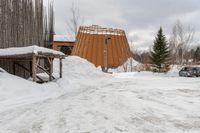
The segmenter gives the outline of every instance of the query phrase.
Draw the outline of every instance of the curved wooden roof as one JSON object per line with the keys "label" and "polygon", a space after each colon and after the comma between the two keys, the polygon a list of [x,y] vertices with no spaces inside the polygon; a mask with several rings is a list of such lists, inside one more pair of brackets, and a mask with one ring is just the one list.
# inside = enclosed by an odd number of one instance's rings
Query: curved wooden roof
{"label": "curved wooden roof", "polygon": [[99,26],[93,26],[85,27],[81,26],[79,29],[74,47],[72,53],[72,55],[76,55],[86,59],[91,62],[96,66],[115,67],[122,65],[131,55],[131,54],[127,39],[124,31],[119,29],[105,28],[103,28]]}

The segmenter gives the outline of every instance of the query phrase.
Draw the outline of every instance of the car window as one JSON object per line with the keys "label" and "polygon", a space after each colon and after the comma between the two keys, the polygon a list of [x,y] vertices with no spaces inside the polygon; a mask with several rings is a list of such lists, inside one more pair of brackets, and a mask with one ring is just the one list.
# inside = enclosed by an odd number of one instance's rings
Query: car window
{"label": "car window", "polygon": [[180,70],[184,71],[187,70],[185,68],[185,67]]}
{"label": "car window", "polygon": [[181,71],[184,71],[185,69],[186,68],[182,68]]}
{"label": "car window", "polygon": [[192,70],[192,67],[185,67],[181,70],[185,71],[189,71]]}
{"label": "car window", "polygon": [[192,70],[198,70],[197,67],[193,67]]}
{"label": "car window", "polygon": [[200,67],[196,67],[198,71],[199,69],[200,71]]}
{"label": "car window", "polygon": [[187,66],[184,70],[188,70]]}
{"label": "car window", "polygon": [[200,70],[200,67],[193,67],[192,70]]}

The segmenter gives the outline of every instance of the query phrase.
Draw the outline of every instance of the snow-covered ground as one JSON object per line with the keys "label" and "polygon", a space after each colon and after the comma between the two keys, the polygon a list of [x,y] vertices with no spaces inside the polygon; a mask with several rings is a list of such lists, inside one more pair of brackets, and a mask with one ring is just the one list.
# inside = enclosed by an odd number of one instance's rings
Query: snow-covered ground
{"label": "snow-covered ground", "polygon": [[[156,74],[148,72],[121,73],[105,74],[98,70],[93,65],[78,57],[69,57],[64,60],[64,72],[63,79],[59,79],[54,82],[40,85],[8,74],[0,72],[0,133],[122,133],[120,132],[129,133],[200,133],[200,78],[188,78],[178,77],[176,71],[172,71],[167,74]],[[57,67],[55,66],[55,72]]]}

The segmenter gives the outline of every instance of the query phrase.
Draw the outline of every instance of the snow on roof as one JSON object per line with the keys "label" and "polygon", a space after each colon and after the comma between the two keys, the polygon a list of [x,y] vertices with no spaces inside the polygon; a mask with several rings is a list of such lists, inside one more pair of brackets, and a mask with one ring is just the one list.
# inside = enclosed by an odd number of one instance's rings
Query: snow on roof
{"label": "snow on roof", "polygon": [[54,41],[60,41],[64,42],[62,41],[69,42],[74,42],[75,41],[74,37],[65,35],[54,35]]}
{"label": "snow on roof", "polygon": [[14,47],[10,48],[0,49],[0,56],[8,56],[17,55],[30,54],[32,53],[37,54],[41,53],[46,54],[48,53],[57,55],[64,55],[64,53],[50,49],[42,47],[41,47],[34,45],[33,46],[23,47]]}
{"label": "snow on roof", "polygon": [[124,36],[125,35],[125,31],[121,29],[113,28],[105,28],[97,25],[94,25],[90,26],[80,26],[79,32],[88,34],[92,34],[107,35],[118,35],[122,36],[120,35]]}

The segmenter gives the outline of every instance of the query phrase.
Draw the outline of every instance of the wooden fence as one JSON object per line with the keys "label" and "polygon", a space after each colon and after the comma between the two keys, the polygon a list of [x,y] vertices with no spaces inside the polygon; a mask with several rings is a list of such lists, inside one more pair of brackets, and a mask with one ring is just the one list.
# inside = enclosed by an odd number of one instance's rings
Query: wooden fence
{"label": "wooden fence", "polygon": [[[0,0],[0,48],[16,47],[20,47],[34,45],[49,47],[47,46],[53,43],[54,25],[54,17],[53,4],[51,1],[47,8],[45,8],[43,4],[43,0]],[[0,61],[0,67],[11,73],[13,73],[12,69],[14,64],[16,65],[16,75],[27,78],[27,71],[21,69],[21,67],[15,63],[10,61]],[[28,67],[30,66],[30,62],[18,62],[17,64],[23,65],[24,67]]]}

